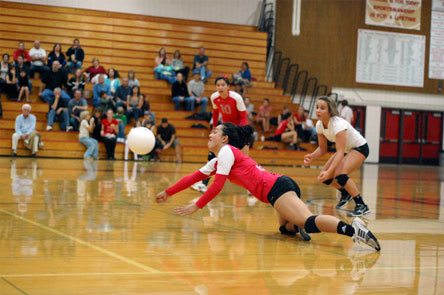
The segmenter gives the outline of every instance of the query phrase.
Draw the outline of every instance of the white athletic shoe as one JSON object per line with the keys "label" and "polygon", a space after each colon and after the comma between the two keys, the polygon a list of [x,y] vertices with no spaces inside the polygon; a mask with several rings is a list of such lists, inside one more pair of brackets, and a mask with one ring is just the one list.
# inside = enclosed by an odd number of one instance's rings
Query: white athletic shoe
{"label": "white athletic shoe", "polygon": [[51,131],[53,129],[52,126],[48,125],[47,124],[46,131]]}
{"label": "white athletic shoe", "polygon": [[376,238],[372,233],[366,226],[365,224],[360,218],[356,217],[353,221],[352,223],[353,229],[354,227],[355,232],[352,238],[354,242],[358,244],[363,243],[369,246],[378,251],[380,251],[381,248]]}
{"label": "white athletic shoe", "polygon": [[206,185],[201,182],[203,181],[200,181],[196,183],[191,186],[191,188],[202,193],[205,193],[207,191],[207,187]]}

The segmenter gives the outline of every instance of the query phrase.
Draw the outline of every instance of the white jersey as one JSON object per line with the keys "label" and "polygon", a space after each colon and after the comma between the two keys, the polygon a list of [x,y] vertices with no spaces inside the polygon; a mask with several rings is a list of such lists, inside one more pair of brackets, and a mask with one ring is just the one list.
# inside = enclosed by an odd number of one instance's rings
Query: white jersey
{"label": "white jersey", "polygon": [[318,134],[323,134],[328,140],[332,142],[336,142],[336,134],[342,131],[346,130],[346,141],[345,152],[348,153],[352,149],[363,145],[367,143],[366,139],[357,131],[344,119],[337,116],[334,116],[330,118],[327,128],[325,129],[323,125],[321,120],[318,120],[316,124],[316,130]]}

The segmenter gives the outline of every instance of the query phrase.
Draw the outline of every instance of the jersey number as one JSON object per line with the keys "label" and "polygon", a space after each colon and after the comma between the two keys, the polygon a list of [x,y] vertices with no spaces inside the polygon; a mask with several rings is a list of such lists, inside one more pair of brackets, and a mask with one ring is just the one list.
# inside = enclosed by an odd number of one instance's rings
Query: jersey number
{"label": "jersey number", "polygon": [[220,105],[221,110],[223,114],[231,114],[231,109],[230,105]]}

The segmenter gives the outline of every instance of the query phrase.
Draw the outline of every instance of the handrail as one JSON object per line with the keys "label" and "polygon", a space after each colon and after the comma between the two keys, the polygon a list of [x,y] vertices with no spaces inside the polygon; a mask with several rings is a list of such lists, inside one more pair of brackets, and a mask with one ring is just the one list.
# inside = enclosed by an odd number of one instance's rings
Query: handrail
{"label": "handrail", "polygon": [[[327,86],[322,84],[323,85],[318,85],[311,98],[308,110],[309,112],[309,116],[311,116],[316,103],[316,99],[320,96],[322,95],[323,96],[327,94],[327,90],[328,90]],[[320,92],[321,88],[323,91],[323,93]]]}
{"label": "handrail", "polygon": [[[286,73],[287,69],[291,63],[290,58],[283,58],[281,59],[276,72],[275,80],[276,86],[282,87],[282,83]],[[281,78],[281,73],[284,73],[284,77]]]}
{"label": "handrail", "polygon": [[310,84],[311,81],[314,81],[314,84],[312,93],[316,91],[318,83],[318,79],[316,77],[312,77],[307,80],[307,81],[301,95],[300,104],[301,105],[303,106],[305,102],[305,97],[306,99],[307,94]]}
{"label": "handrail", "polygon": [[293,64],[288,67],[282,84],[283,92],[284,96],[286,94],[288,89],[289,89],[289,83],[291,76],[291,72],[293,68],[296,68],[294,75],[296,76],[299,70],[299,65],[297,64]]}
{"label": "handrail", "polygon": [[291,95],[293,103],[295,102],[294,98],[297,93],[297,90],[300,83],[300,80],[301,76],[304,76],[302,84],[301,93],[303,88],[304,90],[308,77],[308,71],[306,70],[302,71],[300,71],[295,77],[293,81],[293,83],[291,91]]}

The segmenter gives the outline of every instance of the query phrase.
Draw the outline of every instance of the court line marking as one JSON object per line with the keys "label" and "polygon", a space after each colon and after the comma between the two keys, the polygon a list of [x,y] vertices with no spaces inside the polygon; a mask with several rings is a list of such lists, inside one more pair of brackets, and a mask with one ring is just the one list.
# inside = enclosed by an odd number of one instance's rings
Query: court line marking
{"label": "court line marking", "polygon": [[[0,277],[10,278],[43,277],[61,277],[84,276],[103,276],[108,275],[112,276],[133,275],[166,275],[189,274],[193,275],[196,274],[218,274],[225,273],[229,274],[250,273],[265,273],[274,272],[283,273],[290,272],[294,273],[301,272],[306,272],[306,269],[279,269],[263,270],[248,269],[244,270],[212,270],[190,271],[168,271],[155,273],[153,272],[103,272],[81,273],[47,273],[25,274],[0,274]],[[367,270],[416,270],[417,268],[413,266],[409,267],[386,267],[370,268]],[[310,269],[310,271],[333,271],[338,270],[335,268],[318,268],[314,269]],[[439,267],[422,267],[419,269],[444,269],[444,267],[437,266]],[[352,271],[351,267],[349,270]]]}
{"label": "court line marking", "polygon": [[23,217],[16,214],[0,208],[0,212],[9,215],[18,219],[24,221],[40,228],[51,232],[58,235],[92,249],[114,258],[121,261],[141,269],[147,272],[152,273],[162,273],[159,270],[152,268],[141,263],[135,261],[126,257],[100,247],[80,239],[64,233],[55,229],[49,227],[42,224]]}

